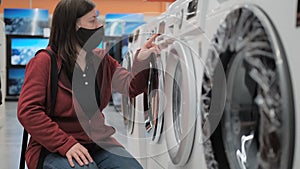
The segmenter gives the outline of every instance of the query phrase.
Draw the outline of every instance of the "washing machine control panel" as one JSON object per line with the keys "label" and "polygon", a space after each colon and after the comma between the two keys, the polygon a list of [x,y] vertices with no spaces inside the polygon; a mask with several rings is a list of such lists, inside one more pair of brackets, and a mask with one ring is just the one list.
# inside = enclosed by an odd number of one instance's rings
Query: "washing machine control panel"
{"label": "washing machine control panel", "polygon": [[[166,25],[165,21],[161,21],[159,24],[158,31],[157,33],[161,35],[165,35],[165,25]],[[164,40],[164,36],[159,36],[157,39],[158,42]]]}
{"label": "washing machine control panel", "polygon": [[186,15],[186,19],[188,20],[196,16],[198,3],[198,0],[192,0],[192,1],[188,3],[187,11]]}
{"label": "washing machine control panel", "polygon": [[181,28],[182,28],[184,15],[184,10],[182,9],[174,15],[176,15],[176,23],[178,26],[179,31]]}
{"label": "washing machine control panel", "polygon": [[157,34],[157,27],[155,27],[151,30],[150,30],[149,34],[145,35],[148,37],[146,38],[147,40],[150,39],[153,35]]}

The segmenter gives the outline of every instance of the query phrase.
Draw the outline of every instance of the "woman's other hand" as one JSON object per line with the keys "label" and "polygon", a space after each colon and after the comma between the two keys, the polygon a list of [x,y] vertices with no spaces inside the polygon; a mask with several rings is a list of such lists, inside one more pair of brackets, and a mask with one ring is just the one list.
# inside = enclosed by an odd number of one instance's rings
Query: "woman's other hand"
{"label": "woman's other hand", "polygon": [[86,165],[93,162],[93,160],[90,155],[87,149],[79,143],[78,143],[74,145],[67,151],[66,156],[68,160],[71,167],[75,167],[75,165],[73,161],[73,157],[79,165],[82,166],[85,164]]}

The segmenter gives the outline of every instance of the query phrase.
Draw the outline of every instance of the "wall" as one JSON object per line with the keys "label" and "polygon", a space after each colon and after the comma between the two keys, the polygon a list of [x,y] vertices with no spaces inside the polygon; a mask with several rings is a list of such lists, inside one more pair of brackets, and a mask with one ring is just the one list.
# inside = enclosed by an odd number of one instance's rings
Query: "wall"
{"label": "wall", "polygon": [[[143,13],[145,16],[145,21],[147,22],[164,12],[170,3],[171,2],[148,2],[145,0],[94,0],[97,6],[96,7],[100,12],[101,17],[104,18],[105,14],[110,13]],[[4,21],[3,20],[3,12],[4,8],[39,8],[48,9],[49,11],[50,16],[50,20],[56,5],[60,0],[44,0],[46,1],[40,0],[2,0],[2,4],[0,6],[0,20]]]}
{"label": "wall", "polygon": [[[101,15],[105,15],[107,13],[143,13],[146,15],[156,15],[156,16],[165,11],[167,4],[168,3],[162,2],[147,2],[144,0],[94,0]],[[0,6],[0,13],[3,13],[3,9],[6,8],[41,8],[48,9],[50,14],[52,14],[56,5],[59,1],[60,0],[3,0],[1,5]]]}

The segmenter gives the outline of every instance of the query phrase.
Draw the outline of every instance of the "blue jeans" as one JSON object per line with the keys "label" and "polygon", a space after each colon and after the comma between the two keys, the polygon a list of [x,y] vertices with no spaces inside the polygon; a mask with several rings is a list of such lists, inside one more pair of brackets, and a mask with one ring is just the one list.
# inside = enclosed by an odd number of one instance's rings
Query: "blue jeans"
{"label": "blue jeans", "polygon": [[79,166],[77,162],[73,159],[75,166],[74,168],[71,167],[66,157],[64,157],[56,153],[52,153],[46,156],[43,167],[45,169],[143,169],[143,168],[134,157],[133,157],[122,147],[112,147],[110,148],[105,150],[103,149],[90,153],[91,157],[93,158],[94,162],[89,164],[90,165]]}

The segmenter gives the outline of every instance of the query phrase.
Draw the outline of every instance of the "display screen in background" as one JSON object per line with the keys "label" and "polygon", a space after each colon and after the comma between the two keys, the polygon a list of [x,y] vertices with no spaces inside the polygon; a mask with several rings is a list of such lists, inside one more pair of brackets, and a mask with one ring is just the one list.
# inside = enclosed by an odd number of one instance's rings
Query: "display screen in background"
{"label": "display screen in background", "polygon": [[300,25],[300,0],[298,0],[298,4],[297,13],[297,22],[296,26],[299,27]]}
{"label": "display screen in background", "polygon": [[7,88],[7,95],[10,96],[17,96],[19,95],[23,84],[25,72],[25,68],[9,68],[8,71]]}
{"label": "display screen in background", "polygon": [[12,38],[11,41],[11,65],[26,65],[29,61],[35,54],[39,49],[43,49],[47,47],[48,43],[49,40],[46,38]]}
{"label": "display screen in background", "polygon": [[42,36],[44,33],[44,28],[49,28],[49,15],[48,10],[44,9],[37,9],[39,8],[31,9],[5,8],[3,13],[4,13],[5,30],[7,35],[37,35]]}
{"label": "display screen in background", "polygon": [[105,15],[105,35],[108,36],[119,36],[128,35],[133,32],[136,28],[144,24],[145,24],[144,19],[144,14],[132,13],[109,13]]}

